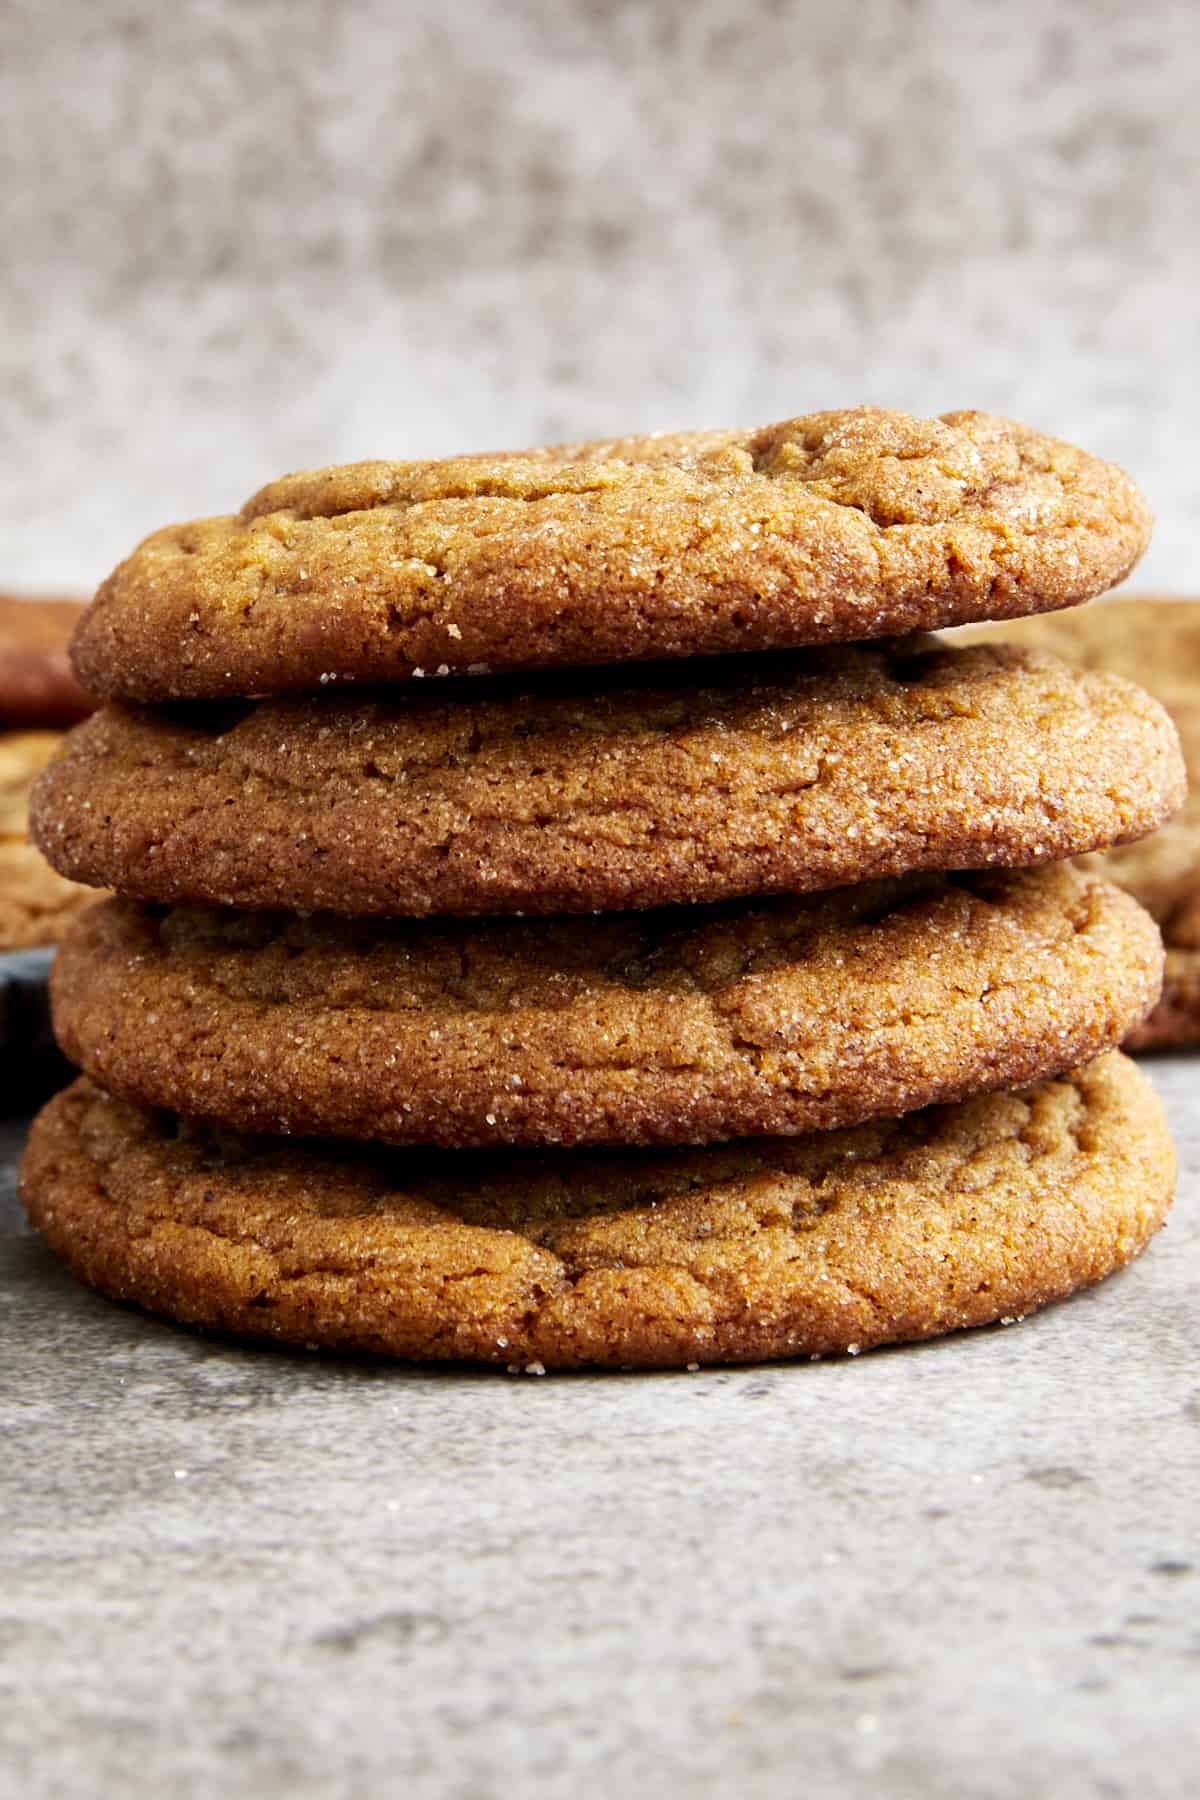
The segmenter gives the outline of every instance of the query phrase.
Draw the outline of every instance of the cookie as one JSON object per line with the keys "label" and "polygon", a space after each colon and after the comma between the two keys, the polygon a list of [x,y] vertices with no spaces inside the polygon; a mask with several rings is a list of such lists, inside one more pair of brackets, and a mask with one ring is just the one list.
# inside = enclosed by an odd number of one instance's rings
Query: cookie
{"label": "cookie", "polygon": [[0,594],[0,728],[66,726],[85,716],[94,706],[73,675],[67,655],[70,638],[86,609],[82,602],[63,599],[26,599]]}
{"label": "cookie", "polygon": [[50,730],[0,734],[0,952],[54,944],[73,919],[97,900],[93,890],[70,881],[53,869],[27,838],[29,796],[34,780],[59,748],[62,736]]}
{"label": "cookie", "polygon": [[1079,674],[1048,658],[994,649],[954,650],[925,639],[586,676],[544,677],[540,684],[483,684],[476,698],[426,694],[284,698],[226,709],[107,709],[77,729],[34,795],[35,839],[63,874],[149,900],[371,915],[557,913],[628,909],[826,888],[915,870],[1033,864],[1139,836],[1162,821],[1182,797],[1182,768],[1172,726],[1157,704],[1118,677]]}
{"label": "cookie", "polygon": [[1012,875],[917,877],[771,904],[539,921],[375,922],[188,909],[166,912],[115,900],[88,912],[61,948],[52,979],[56,1033],[67,1056],[114,1094],[251,1131],[431,1144],[674,1144],[830,1128],[1058,1074],[1113,1047],[1146,1013],[1160,991],[1162,947],[1154,922],[1122,891],[1061,864]]}
{"label": "cookie", "polygon": [[1113,671],[1140,683],[1164,704],[1178,728],[1189,779],[1189,791],[1180,810],[1152,837],[1094,859],[1099,870],[1131,891],[1160,923],[1167,949],[1165,982],[1160,1004],[1128,1041],[1135,1048],[1166,1048],[1200,1043],[1200,602],[1145,597],[1115,600],[1054,618],[972,633],[972,637],[1010,635],[1015,643],[1049,651],[1093,671]]}
{"label": "cookie", "polygon": [[1140,1025],[1135,1027],[1124,1040],[1126,1047],[1135,1050],[1165,1050],[1183,1048],[1200,1043],[1200,943],[1190,949],[1171,944],[1166,949],[1162,994],[1159,1002]]}
{"label": "cookie", "polygon": [[866,408],[816,414],[753,431],[656,436],[435,462],[373,462],[290,475],[262,490],[236,515],[172,526],[148,538],[104,584],[74,640],[75,670],[96,695],[140,701],[274,694],[336,682],[394,682],[414,677],[659,659],[863,639],[1070,605],[1105,590],[1130,569],[1149,541],[1150,515],[1133,482],[1117,468],[1009,421],[966,411],[931,420]]}
{"label": "cookie", "polygon": [[1016,1317],[1104,1277],[1136,1256],[1163,1221],[1173,1195],[1174,1153],[1158,1099],[1138,1068],[1116,1052],[1066,1079],[838,1132],[670,1152],[449,1153],[385,1151],[214,1136],[109,1098],[83,1079],[50,1103],[33,1124],[20,1185],[30,1219],[79,1276],[114,1297],[181,1320],[263,1339],[424,1359],[466,1359],[528,1367],[677,1366],[852,1351]]}

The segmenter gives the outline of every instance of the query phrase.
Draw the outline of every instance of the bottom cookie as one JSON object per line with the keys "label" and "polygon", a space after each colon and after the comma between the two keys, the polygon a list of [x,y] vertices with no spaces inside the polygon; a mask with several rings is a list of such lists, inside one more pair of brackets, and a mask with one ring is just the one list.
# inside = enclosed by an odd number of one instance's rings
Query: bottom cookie
{"label": "bottom cookie", "polygon": [[79,1276],[111,1295],[183,1321],[259,1338],[422,1359],[466,1359],[520,1366],[677,1366],[853,1351],[1014,1317],[1101,1279],[1136,1256],[1163,1221],[1174,1189],[1174,1152],[1157,1096],[1134,1065],[1117,1052],[1066,1078],[848,1130],[671,1152],[433,1153],[229,1138],[115,1101],[83,1079],[53,1100],[34,1122],[20,1182],[28,1216]]}

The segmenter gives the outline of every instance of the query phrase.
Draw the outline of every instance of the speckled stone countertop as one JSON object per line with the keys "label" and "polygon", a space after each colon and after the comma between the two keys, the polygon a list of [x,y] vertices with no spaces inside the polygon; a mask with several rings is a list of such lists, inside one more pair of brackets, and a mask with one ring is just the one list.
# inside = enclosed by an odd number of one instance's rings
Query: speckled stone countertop
{"label": "speckled stone countertop", "polygon": [[851,1361],[694,1374],[553,1378],[415,1369],[241,1349],[116,1308],[78,1287],[20,1223],[10,1184],[22,1127],[7,1129],[0,1216],[0,1762],[14,1795],[495,1796],[886,1796],[888,1800],[1114,1800],[1194,1794],[1200,1755],[1200,1369],[1197,1365],[1200,1133],[1194,1059],[1152,1063],[1181,1144],[1183,1175],[1172,1224],[1138,1265],[1103,1288],[1017,1326]]}

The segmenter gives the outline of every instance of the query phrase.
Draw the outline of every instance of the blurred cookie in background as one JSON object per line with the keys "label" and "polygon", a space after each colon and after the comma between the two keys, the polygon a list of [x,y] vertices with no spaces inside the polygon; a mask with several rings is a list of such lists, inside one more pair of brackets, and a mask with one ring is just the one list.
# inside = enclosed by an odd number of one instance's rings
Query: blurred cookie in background
{"label": "blurred cookie in background", "polygon": [[58,749],[62,729],[84,717],[93,707],[71,671],[68,654],[71,635],[86,606],[75,599],[0,595],[0,952],[55,945],[66,925],[91,897],[89,890],[56,874],[28,839],[29,794],[34,779]]}
{"label": "blurred cookie in background", "polygon": [[0,1112],[14,1116],[37,1104],[72,1077],[73,1071],[55,1044],[50,1022],[47,981],[55,946],[71,921],[96,898],[95,891],[66,879],[52,869],[26,835],[31,784],[62,741],[59,731],[0,732],[0,1074],[3,1098]]}
{"label": "blurred cookie in background", "polygon": [[1084,667],[1124,675],[1149,691],[1167,708],[1178,728],[1189,778],[1189,792],[1182,808],[1160,829],[1142,840],[1087,859],[1133,894],[1159,921],[1167,951],[1163,995],[1158,1005],[1128,1040],[1128,1048],[1162,1049],[1200,1044],[1200,600],[1143,596],[1114,599],[1049,616],[967,629],[952,634],[957,641],[1005,641],[1047,651]]}
{"label": "blurred cookie in background", "polygon": [[27,829],[30,790],[37,775],[57,751],[62,734],[47,730],[0,733],[0,952],[53,945],[73,918],[97,897],[94,890],[68,880],[52,869],[28,838]]}
{"label": "blurred cookie in background", "polygon": [[86,609],[84,602],[75,599],[22,597],[0,593],[0,728],[68,726],[92,711],[92,703],[75,678],[68,659],[68,645],[76,624]]}
{"label": "blurred cookie in background", "polygon": [[67,657],[71,635],[86,607],[74,599],[21,597],[0,593],[0,952],[54,945],[67,924],[91,897],[91,891],[53,872],[27,836],[31,784],[58,749],[63,729],[91,712],[93,705],[75,679]]}

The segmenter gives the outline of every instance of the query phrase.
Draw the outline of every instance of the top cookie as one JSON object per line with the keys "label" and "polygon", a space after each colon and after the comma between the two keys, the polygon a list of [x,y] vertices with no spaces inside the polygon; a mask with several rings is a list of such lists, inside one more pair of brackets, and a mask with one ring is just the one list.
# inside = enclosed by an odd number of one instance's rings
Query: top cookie
{"label": "top cookie", "polygon": [[1121,470],[1010,421],[965,411],[930,420],[863,407],[811,415],[753,431],[663,435],[422,463],[372,462],[287,476],[254,496],[239,514],[169,527],[148,538],[104,584],[73,642],[74,667],[87,688],[103,697],[141,700],[261,695],[347,682],[656,659],[861,639],[1072,606],[1122,579],[1147,545],[1151,517],[1135,485]]}
{"label": "top cookie", "polygon": [[67,650],[71,635],[86,609],[82,602],[64,599],[26,599],[0,594],[0,725],[7,727],[50,727],[70,725],[93,709],[71,671]]}

